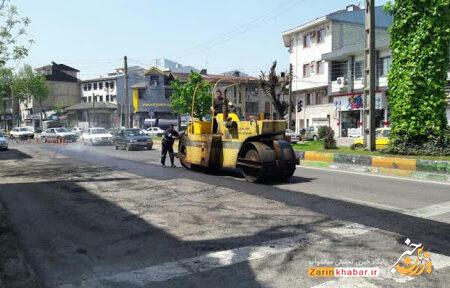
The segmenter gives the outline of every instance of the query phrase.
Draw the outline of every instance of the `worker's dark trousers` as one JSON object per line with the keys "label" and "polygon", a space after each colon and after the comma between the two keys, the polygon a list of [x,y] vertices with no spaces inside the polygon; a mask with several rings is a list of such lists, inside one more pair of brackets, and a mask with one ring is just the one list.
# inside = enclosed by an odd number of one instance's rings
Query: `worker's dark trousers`
{"label": "worker's dark trousers", "polygon": [[163,143],[162,147],[161,158],[161,164],[165,165],[166,155],[168,151],[170,159],[172,165],[174,165],[174,157],[173,144],[167,145],[168,144],[164,145]]}

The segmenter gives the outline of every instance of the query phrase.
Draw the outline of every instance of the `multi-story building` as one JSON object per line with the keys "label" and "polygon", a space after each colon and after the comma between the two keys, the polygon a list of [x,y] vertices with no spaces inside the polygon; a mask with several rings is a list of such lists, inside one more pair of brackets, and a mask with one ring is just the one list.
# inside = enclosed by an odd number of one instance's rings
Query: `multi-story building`
{"label": "multi-story building", "polygon": [[133,126],[140,127],[146,123],[145,119],[171,120],[167,122],[175,124],[176,122],[176,115],[173,114],[170,106],[169,99],[171,92],[170,86],[171,76],[170,72],[163,71],[156,67],[152,67],[144,72],[144,79],[131,86],[132,90],[132,100],[134,116]]}
{"label": "multi-story building", "polygon": [[[81,81],[80,97],[81,101],[75,105],[71,106],[66,109],[68,113],[70,126],[90,127],[95,126],[100,126],[108,128],[113,126],[117,127],[125,125],[126,110],[125,91],[125,76],[121,67],[114,72],[110,73],[105,77],[99,77]],[[132,115],[132,103],[131,99],[132,91],[132,86],[144,79],[144,69],[138,66],[132,66],[128,68],[128,80],[129,86],[128,90],[130,110]]]}
{"label": "multi-story building", "polygon": [[25,126],[32,126],[36,128],[40,126],[40,116],[41,112],[46,117],[50,115],[52,110],[62,108],[68,107],[77,103],[80,101],[80,85],[78,75],[79,70],[76,69],[63,64],[59,64],[52,62],[53,64],[34,69],[39,73],[42,73],[46,79],[46,83],[49,88],[49,94],[47,99],[41,105],[35,101],[31,96],[20,103],[21,118]]}
{"label": "multi-story building", "polygon": [[[145,80],[137,83],[132,86],[133,92],[133,107],[135,117],[134,126],[155,125],[163,126],[177,123],[177,116],[172,111],[170,107],[170,99],[172,92],[170,85],[173,80],[177,79],[182,82],[187,81],[190,73],[182,72],[163,71],[155,66],[145,72]],[[205,68],[200,73],[204,79],[214,85],[218,83],[217,88],[225,94],[228,100],[233,103],[233,110],[242,117],[244,118],[250,115],[258,115],[259,111],[264,111],[265,97],[258,86],[258,79],[250,76],[242,76],[239,72],[235,71],[231,74],[222,75],[218,74],[208,74]]]}
{"label": "multi-story building", "polygon": [[81,96],[82,102],[88,103],[97,102],[102,102],[117,103],[117,83],[118,75],[111,76],[85,80],[81,81]]}
{"label": "multi-story building", "polygon": [[[355,90],[354,84],[361,84],[350,80],[356,77],[360,81],[363,67],[357,55],[362,55],[364,50],[365,20],[365,14],[364,10],[353,4],[344,9],[319,18],[283,33],[283,39],[285,46],[289,48],[289,58],[293,68],[293,81],[292,88],[297,110],[302,104],[302,111],[296,114],[296,132],[311,126],[331,126],[337,136],[346,136],[342,128],[345,124],[337,111],[343,107],[348,103],[339,98],[340,108],[336,104],[335,98],[340,96],[348,98]],[[383,11],[383,7],[377,7],[375,12],[376,16],[376,35],[377,42],[386,40],[388,36],[387,29],[392,21],[392,17]],[[358,111],[343,116],[353,118],[353,114],[358,114],[363,107],[349,106]],[[349,91],[337,90],[336,85],[348,85]],[[352,78],[345,78],[346,71],[352,71]],[[359,61],[348,61],[349,57],[355,59]],[[356,121],[356,125],[360,125],[360,121]]]}
{"label": "multi-story building", "polygon": [[[331,114],[332,118],[337,121],[335,128],[339,137],[358,137],[363,134],[364,100],[364,71],[365,67],[364,58],[364,44],[346,46],[323,55],[323,59],[330,63],[332,68],[328,93],[333,100],[334,110]],[[391,52],[389,46],[389,39],[380,37],[376,42],[376,93],[375,97],[376,127],[383,127],[389,125],[388,116],[388,87],[387,76],[391,63]]]}
{"label": "multi-story building", "polygon": [[214,85],[220,80],[217,86],[217,89],[222,91],[223,95],[231,102],[233,103],[233,108],[238,115],[245,118],[251,115],[257,115],[261,112],[264,112],[265,96],[263,92],[258,86],[258,78],[253,77],[243,74],[239,71],[234,71],[221,74],[207,74],[207,70],[202,70],[201,73],[204,79]]}

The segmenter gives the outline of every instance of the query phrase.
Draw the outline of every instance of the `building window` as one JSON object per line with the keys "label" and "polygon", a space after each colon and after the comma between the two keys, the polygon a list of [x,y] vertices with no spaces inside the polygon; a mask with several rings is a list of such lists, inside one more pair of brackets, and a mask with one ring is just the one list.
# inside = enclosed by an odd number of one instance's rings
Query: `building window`
{"label": "building window", "polygon": [[98,85],[100,90],[104,89],[103,88],[103,82],[99,82]]}
{"label": "building window", "polygon": [[308,92],[305,96],[306,100],[306,105],[308,105],[306,106],[311,105],[311,94],[309,93]]}
{"label": "building window", "polygon": [[318,39],[317,37],[317,43],[324,43],[325,41],[325,29],[320,29],[320,31],[319,29],[317,33],[318,37],[317,35]]}
{"label": "building window", "polygon": [[114,89],[114,81],[110,82],[109,84],[110,88],[109,86],[110,89]]}
{"label": "building window", "polygon": [[158,86],[159,78],[159,76],[150,76],[150,85],[151,87],[155,87]]}
{"label": "building window", "polygon": [[91,98],[93,97],[88,96],[90,97],[87,97],[88,102],[87,100],[87,102],[91,103],[92,99]]}
{"label": "building window", "polygon": [[315,63],[317,64],[316,69],[317,74],[323,74],[324,72],[324,61],[319,61]]}
{"label": "building window", "polygon": [[378,75],[379,77],[383,77],[387,76],[391,65],[391,57],[389,56],[387,57],[383,57],[379,59],[378,64]]}
{"label": "building window", "polygon": [[92,89],[92,84],[91,83],[87,84],[88,86],[88,90],[91,91]]}
{"label": "building window", "polygon": [[311,64],[304,64],[303,67],[303,77],[309,77],[311,74]]}
{"label": "building window", "polygon": [[83,102],[87,103],[85,102],[87,102],[87,97],[83,97]]}
{"label": "building window", "polygon": [[97,83],[93,83],[93,90],[97,90],[98,86]]}
{"label": "building window", "polygon": [[323,92],[316,92],[315,97],[315,105],[319,105],[323,104],[323,96],[324,98]]}
{"label": "building window", "polygon": [[331,81],[336,81],[338,77],[343,77],[347,78],[347,63],[346,61],[344,62],[332,62],[331,65]]}
{"label": "building window", "polygon": [[355,79],[362,79],[364,77],[363,66],[364,62],[362,61],[356,61],[354,64],[354,75]]}
{"label": "building window", "polygon": [[106,102],[109,102],[109,97],[111,96],[107,95],[105,96],[106,98]]}
{"label": "building window", "polygon": [[93,96],[93,101],[96,102],[97,102],[97,96]]}
{"label": "building window", "polygon": [[83,90],[86,91],[87,91],[88,87],[87,88],[87,84],[84,84],[83,86]]}
{"label": "building window", "polygon": [[303,44],[304,48],[308,48],[312,46],[311,45],[313,40],[314,34],[314,32],[311,32],[309,33],[305,35],[304,34],[303,42],[304,42]]}
{"label": "building window", "polygon": [[113,102],[115,102],[116,98],[116,96],[114,95],[109,96],[111,97],[110,101]]}

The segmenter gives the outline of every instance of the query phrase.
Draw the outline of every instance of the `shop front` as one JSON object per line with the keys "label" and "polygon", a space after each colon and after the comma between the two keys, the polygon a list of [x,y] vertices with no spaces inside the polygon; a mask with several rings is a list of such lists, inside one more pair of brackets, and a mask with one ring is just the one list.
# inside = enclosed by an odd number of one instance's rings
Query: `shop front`
{"label": "shop front", "polygon": [[[335,117],[337,117],[336,121],[339,129],[339,133],[340,137],[353,137],[351,138],[361,137],[363,134],[364,103],[364,94],[350,94],[343,96],[338,96],[334,98],[334,103],[336,111]],[[375,98],[375,109],[376,113],[375,120],[375,124],[377,128],[389,126],[388,118],[387,103],[385,92],[377,92]]]}

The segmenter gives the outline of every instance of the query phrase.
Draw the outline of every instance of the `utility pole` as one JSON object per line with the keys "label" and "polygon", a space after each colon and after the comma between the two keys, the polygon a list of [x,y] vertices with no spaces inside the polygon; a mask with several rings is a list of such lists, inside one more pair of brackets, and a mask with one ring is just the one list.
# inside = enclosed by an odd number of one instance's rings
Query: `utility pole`
{"label": "utility pole", "polygon": [[[365,17],[365,69],[365,88],[364,115],[365,119],[363,119],[364,123],[364,138],[366,146],[369,151],[376,151],[375,138],[375,85],[376,81],[375,79],[376,75],[375,50],[375,0],[366,0]],[[367,136],[366,130],[370,131]]]}
{"label": "utility pole", "polygon": [[125,83],[125,99],[126,113],[125,126],[126,128],[130,128],[130,107],[129,100],[128,81],[128,73],[127,56],[124,56],[124,65]]}
{"label": "utility pole", "polygon": [[289,78],[290,76],[289,83],[289,96],[288,102],[288,126],[287,124],[288,129],[292,129],[291,125],[292,121],[292,90],[293,72],[293,66],[291,63],[289,66]]}

